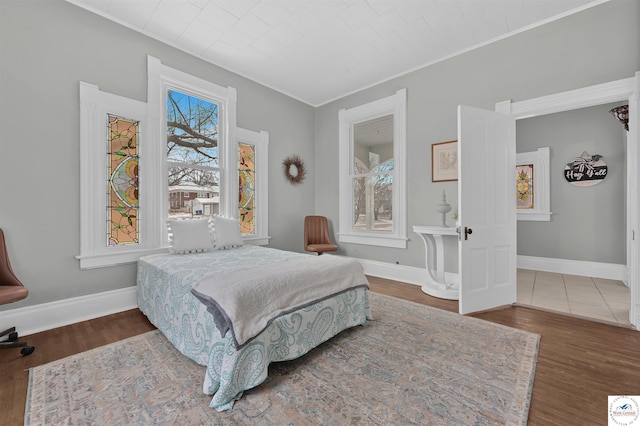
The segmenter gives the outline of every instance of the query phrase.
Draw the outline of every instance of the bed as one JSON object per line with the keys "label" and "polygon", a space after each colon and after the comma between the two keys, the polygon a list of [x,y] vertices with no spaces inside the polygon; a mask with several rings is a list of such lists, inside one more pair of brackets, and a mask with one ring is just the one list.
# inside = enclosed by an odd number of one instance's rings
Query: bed
{"label": "bed", "polygon": [[[261,276],[260,271],[289,264],[305,262],[310,258],[323,258],[323,262],[350,262],[346,259],[332,255],[314,256],[257,246],[246,245],[223,250],[185,254],[160,254],[145,256],[138,261],[137,284],[138,307],[181,353],[206,368],[202,392],[213,397],[209,406],[220,411],[230,409],[243,392],[260,384],[267,378],[269,363],[298,358],[345,329],[359,325],[365,325],[371,318],[368,296],[368,284],[360,266],[361,282],[346,289],[278,312],[276,316],[260,323],[257,329],[260,333],[239,338],[233,329],[225,331],[213,313],[211,304],[203,303],[202,294],[191,292],[197,285],[218,280],[222,277]],[[238,284],[230,281],[232,288]]]}

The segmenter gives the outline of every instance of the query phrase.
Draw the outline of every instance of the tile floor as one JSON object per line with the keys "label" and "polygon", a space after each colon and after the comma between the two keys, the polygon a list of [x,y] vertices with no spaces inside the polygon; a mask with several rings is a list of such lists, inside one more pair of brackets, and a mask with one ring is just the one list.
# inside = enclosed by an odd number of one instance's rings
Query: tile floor
{"label": "tile floor", "polygon": [[630,290],[620,281],[523,269],[518,269],[517,284],[517,300],[518,304],[588,318],[601,322],[612,323],[620,326],[629,327]]}

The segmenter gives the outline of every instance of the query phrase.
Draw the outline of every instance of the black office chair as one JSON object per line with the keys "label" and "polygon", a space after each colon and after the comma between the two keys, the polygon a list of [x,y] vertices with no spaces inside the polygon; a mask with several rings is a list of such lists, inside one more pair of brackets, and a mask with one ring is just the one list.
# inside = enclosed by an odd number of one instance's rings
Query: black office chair
{"label": "black office chair", "polygon": [[[0,228],[0,305],[11,303],[21,300],[27,297],[29,292],[15,275],[11,267],[5,242],[4,233]],[[29,355],[33,352],[35,348],[22,341],[18,341],[18,334],[14,326],[1,332],[0,333],[0,338],[7,336],[6,340],[0,342],[0,349],[22,347],[20,353],[24,356]]]}

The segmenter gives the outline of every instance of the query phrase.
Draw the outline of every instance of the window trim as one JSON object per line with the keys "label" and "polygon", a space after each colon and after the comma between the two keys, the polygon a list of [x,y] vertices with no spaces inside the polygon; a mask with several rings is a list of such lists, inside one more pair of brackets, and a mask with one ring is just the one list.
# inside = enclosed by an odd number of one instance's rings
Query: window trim
{"label": "window trim", "polygon": [[[106,114],[113,114],[140,121],[140,161],[147,161],[146,156],[153,142],[149,136],[150,129],[146,103],[101,91],[98,86],[81,81],[79,85],[80,104],[80,254],[75,257],[80,261],[80,268],[84,269],[115,265],[135,261],[141,255],[158,251],[146,237],[151,230],[146,219],[147,209],[140,208],[140,240],[138,244],[121,246],[109,246],[105,243],[106,239],[105,225],[106,221],[106,179],[102,171],[106,170]],[[141,188],[141,195],[147,189]],[[139,179],[142,183],[142,174]]]}
{"label": "window trim", "polygon": [[[256,233],[253,235],[242,236],[245,243],[256,245],[268,245],[271,237],[268,234],[268,159],[269,133],[265,131],[254,131],[238,127],[236,130],[236,153],[240,143],[250,144],[255,146],[255,160],[254,164],[255,168],[255,208],[257,213],[254,217]],[[236,159],[236,172],[238,167]],[[238,214],[238,210],[236,205],[236,214]]]}
{"label": "window trim", "polygon": [[[338,241],[345,243],[353,243],[398,248],[407,248],[407,231],[406,144],[406,89],[401,89],[391,96],[348,109],[340,109],[339,114],[339,224]],[[393,207],[393,229],[391,233],[371,231],[355,231],[352,226],[353,188],[351,179],[353,143],[353,127],[355,123],[393,114],[394,130],[394,162],[392,203]]]}
{"label": "window trim", "polygon": [[[237,192],[237,180],[236,117],[237,94],[235,88],[221,86],[163,65],[158,59],[148,55],[147,103],[100,91],[96,85],[80,81],[80,254],[76,256],[82,269],[103,267],[134,262],[142,255],[166,252],[169,246],[166,223],[169,204],[167,176],[166,149],[166,88],[170,86],[194,94],[200,93],[219,101],[221,112],[219,121],[223,134],[220,139],[221,173],[221,216],[238,217],[236,197],[229,195]],[[139,174],[140,190],[140,242],[135,245],[107,247],[103,233],[106,216],[105,180],[100,172],[106,170],[105,141],[105,126],[107,112],[140,121],[140,170]]]}
{"label": "window trim", "polygon": [[168,246],[168,231],[164,223],[167,219],[168,199],[168,167],[166,159],[166,95],[169,88],[175,89],[183,93],[198,96],[203,96],[216,102],[219,107],[219,125],[222,131],[219,137],[219,156],[221,160],[219,164],[220,176],[220,215],[234,218],[232,204],[235,198],[228,195],[236,191],[237,173],[235,166],[237,159],[237,151],[231,148],[231,141],[235,140],[236,124],[236,108],[237,94],[234,87],[224,87],[162,64],[160,60],[148,55],[148,99],[150,122],[153,131],[157,133],[154,138],[158,143],[157,157],[152,164],[152,175],[153,189],[150,193],[161,194],[155,201],[154,215],[153,220],[161,231],[157,236],[157,245]]}
{"label": "window trim", "polygon": [[[152,129],[158,132],[155,140],[162,141],[158,161],[152,164],[162,164],[162,170],[155,170],[157,184],[163,186],[162,199],[156,210],[159,214],[166,211],[168,191],[166,177],[168,172],[164,152],[166,141],[164,134],[166,127],[166,93],[169,88],[177,89],[183,93],[198,96],[203,96],[216,102],[219,107],[219,124],[222,131],[219,136],[220,178],[220,214],[229,217],[237,217],[238,213],[233,202],[235,198],[228,195],[237,192],[237,150],[232,148],[231,141],[235,141],[236,135],[236,111],[237,93],[235,87],[224,87],[162,64],[157,58],[148,55],[148,97],[149,113]],[[168,241],[167,227],[163,227],[162,241]]]}

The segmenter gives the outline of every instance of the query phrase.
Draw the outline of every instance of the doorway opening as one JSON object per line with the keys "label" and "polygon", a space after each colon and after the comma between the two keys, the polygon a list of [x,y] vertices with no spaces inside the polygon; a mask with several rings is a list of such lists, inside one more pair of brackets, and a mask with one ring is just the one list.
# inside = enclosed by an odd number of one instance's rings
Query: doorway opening
{"label": "doorway opening", "polygon": [[640,71],[633,77],[523,101],[513,102],[507,100],[496,104],[496,111],[511,115],[517,120],[600,105],[615,102],[623,102],[629,105],[629,129],[626,139],[626,192],[625,197],[626,205],[621,205],[620,209],[625,211],[625,234],[623,240],[626,244],[625,279],[630,291],[630,305],[629,320],[632,327],[637,328],[640,324],[640,252],[637,235],[640,227],[640,206],[638,192],[640,185],[640,132],[637,128],[640,124],[640,97],[638,96],[640,87]]}
{"label": "doorway opening", "polygon": [[[548,179],[541,179],[537,168],[533,168],[532,175],[526,182],[532,181],[533,191],[524,194],[526,202],[517,212],[526,212],[519,216],[517,231],[519,266],[517,285],[518,293],[517,304],[574,315],[623,326],[629,326],[630,292],[622,281],[626,268],[626,164],[627,138],[625,129],[609,111],[621,102],[615,102],[519,120],[516,126],[516,153],[535,151],[544,147],[549,154]],[[596,155],[606,172],[604,179],[574,183],[565,178],[568,165],[584,153]],[[542,216],[525,214],[545,201],[538,196],[548,188],[552,215]]]}

